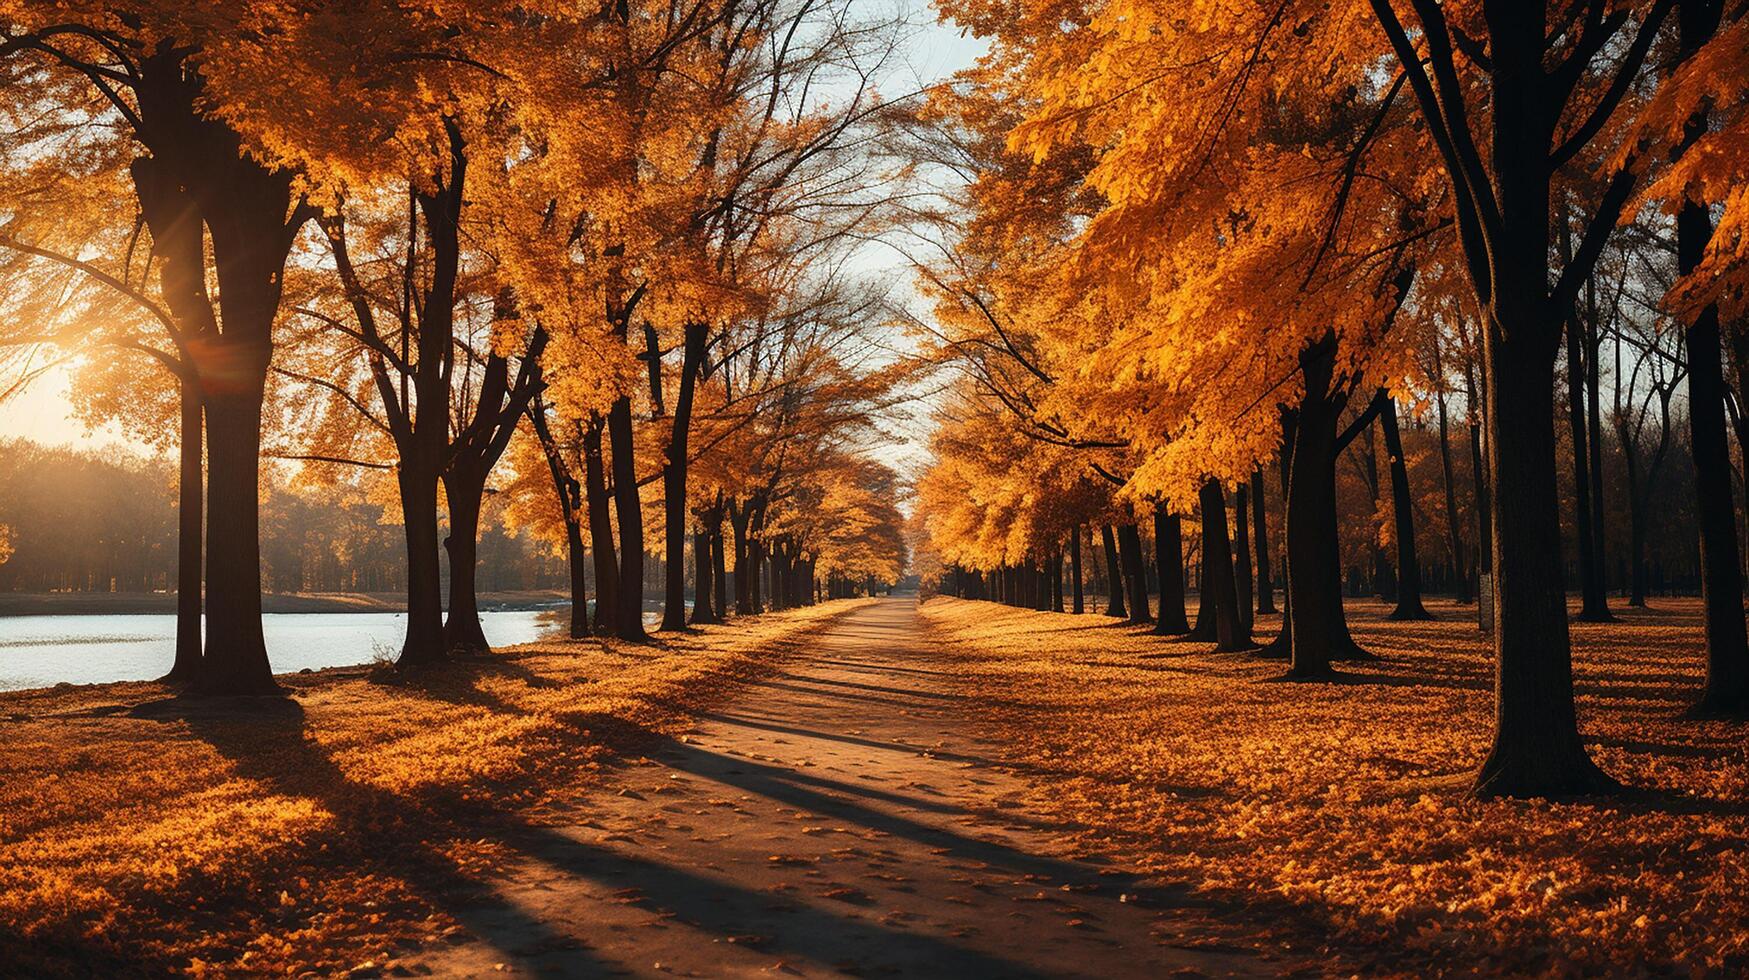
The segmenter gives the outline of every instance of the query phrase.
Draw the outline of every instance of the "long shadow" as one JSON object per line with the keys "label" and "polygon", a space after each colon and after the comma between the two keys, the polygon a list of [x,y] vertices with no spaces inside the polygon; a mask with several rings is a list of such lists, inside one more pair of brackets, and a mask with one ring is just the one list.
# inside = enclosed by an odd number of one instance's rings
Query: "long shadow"
{"label": "long shadow", "polygon": [[775,676],[792,681],[802,681],[809,684],[828,685],[903,697],[916,697],[943,701],[962,702],[969,699],[964,695],[910,688],[894,687],[817,677],[803,677],[790,673],[782,673]]}
{"label": "long shadow", "polygon": [[819,739],[883,750],[916,754],[946,761],[962,763],[980,768],[996,769],[1054,778],[1061,778],[1072,774],[1062,769],[1038,766],[1020,762],[997,762],[986,757],[897,742],[891,742],[845,734],[838,734],[723,713],[707,712],[695,712],[695,717],[734,726],[743,727],[806,738]]}
{"label": "long shadow", "polygon": [[[936,803],[714,752],[656,735],[662,744],[650,753],[680,771],[727,785],[803,810],[828,815],[937,850],[954,857],[1006,868],[1018,874],[1035,874],[1068,884],[1104,884],[1132,891],[1152,891],[1156,896],[1179,895],[1178,889],[1145,888],[1136,878],[1100,874],[1098,869],[1074,862],[1020,851],[1005,845],[965,835],[846,799],[841,794],[954,816],[978,816],[978,812],[955,805]],[[1026,822],[1041,829],[1062,830],[1063,824],[1017,821],[1017,815],[1006,812],[986,815],[1009,823]]]}
{"label": "long shadow", "polygon": [[1482,678],[1470,678],[1457,675],[1391,674],[1361,671],[1339,670],[1326,682],[1341,685],[1423,688],[1483,691],[1492,689],[1492,682]]}
{"label": "long shadow", "polygon": [[[426,902],[456,918],[468,932],[507,955],[522,955],[527,948],[566,949],[570,975],[609,976],[624,972],[576,947],[575,940],[507,903],[492,901],[483,883],[464,874],[440,853],[443,845],[478,840],[491,813],[451,792],[397,794],[351,780],[307,735],[303,707],[292,699],[170,699],[139,705],[133,713],[140,718],[181,721],[233,763],[238,776],[259,780],[275,792],[314,799],[334,815],[320,854],[310,851],[311,841],[277,868],[283,881],[294,878],[302,861],[320,868],[388,875],[406,884]],[[273,893],[258,882],[245,882],[221,893],[203,892],[203,902],[217,919],[231,915],[252,922],[262,893]],[[414,915],[413,909],[389,910],[384,914]]]}
{"label": "long shadow", "polygon": [[[750,922],[761,921],[776,925],[757,947],[764,953],[805,957],[828,964],[867,959],[866,967],[877,973],[968,978],[1007,977],[1030,980],[1047,976],[1018,961],[960,945],[923,932],[885,927],[864,918],[851,918],[802,902],[792,902],[768,892],[752,890],[680,867],[579,841],[550,828],[526,827],[516,836],[526,854],[573,875],[638,890],[642,907],[663,914],[673,914],[684,923],[725,936],[748,932]],[[766,914],[775,907],[785,914],[779,922]]]}
{"label": "long shadow", "polygon": [[953,672],[911,667],[901,667],[883,663],[862,661],[823,659],[814,662],[821,665],[847,667],[872,672],[890,672],[920,674],[938,676],[959,676]]}
{"label": "long shadow", "polygon": [[1587,735],[1583,740],[1592,744],[1620,749],[1631,752],[1656,755],[1711,759],[1719,759],[1733,755],[1740,756],[1744,749],[1739,745],[1686,745],[1601,735]]}

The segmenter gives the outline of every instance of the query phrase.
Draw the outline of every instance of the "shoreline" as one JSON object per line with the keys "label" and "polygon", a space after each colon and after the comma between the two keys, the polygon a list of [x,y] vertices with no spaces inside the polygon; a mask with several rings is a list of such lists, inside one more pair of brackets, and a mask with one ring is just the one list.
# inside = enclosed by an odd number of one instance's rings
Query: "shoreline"
{"label": "shoreline", "polygon": [[[51,615],[128,615],[175,614],[177,597],[174,593],[50,593],[0,592],[0,617]],[[406,599],[404,592],[262,594],[263,613],[367,613],[404,612]],[[518,590],[480,593],[478,598],[480,611],[534,611],[569,606],[569,594],[560,590]]]}

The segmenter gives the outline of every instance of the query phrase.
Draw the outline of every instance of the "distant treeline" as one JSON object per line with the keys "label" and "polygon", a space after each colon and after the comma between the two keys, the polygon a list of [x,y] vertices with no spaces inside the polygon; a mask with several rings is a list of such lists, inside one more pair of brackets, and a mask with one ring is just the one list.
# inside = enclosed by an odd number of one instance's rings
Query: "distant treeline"
{"label": "distant treeline", "polygon": [[[0,440],[0,591],[68,591],[125,592],[167,591],[174,588],[176,551],[176,472],[170,461],[141,457],[120,449],[96,451],[47,446],[20,439]],[[383,506],[347,494],[298,488],[282,475],[267,473],[262,507],[262,575],[269,592],[385,592],[405,589],[405,547],[401,526],[383,522]],[[495,525],[482,530],[479,548],[479,586],[486,591],[567,587],[566,565],[526,536],[515,537]]]}

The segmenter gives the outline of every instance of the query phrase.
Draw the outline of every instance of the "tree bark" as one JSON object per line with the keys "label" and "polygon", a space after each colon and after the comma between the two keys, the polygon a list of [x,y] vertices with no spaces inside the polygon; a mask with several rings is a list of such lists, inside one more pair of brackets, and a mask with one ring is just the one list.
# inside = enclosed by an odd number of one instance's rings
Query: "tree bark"
{"label": "tree bark", "polygon": [[1070,572],[1072,588],[1072,613],[1079,615],[1084,613],[1083,575],[1082,570],[1081,543],[1082,527],[1077,525],[1071,529],[1070,540]]}
{"label": "tree bark", "polygon": [[1333,660],[1371,658],[1350,637],[1342,603],[1339,542],[1335,490],[1336,426],[1347,396],[1331,390],[1336,340],[1328,335],[1300,355],[1305,392],[1296,415],[1293,446],[1289,463],[1286,530],[1291,637],[1289,676],[1300,680],[1330,677]]}
{"label": "tree bark", "polygon": [[1125,523],[1117,528],[1118,545],[1120,557],[1128,582],[1128,593],[1129,623],[1133,625],[1146,625],[1151,623],[1145,573],[1138,528],[1134,523]]}
{"label": "tree bark", "polygon": [[264,346],[259,353],[238,358],[253,363],[236,377],[240,390],[207,390],[204,395],[209,443],[209,528],[206,583],[207,630],[200,689],[206,693],[239,695],[279,693],[267,656],[262,628],[259,529],[259,457],[261,416],[267,352]]}
{"label": "tree bark", "polygon": [[1119,551],[1112,525],[1105,523],[1102,527],[1102,540],[1107,570],[1107,615],[1119,618],[1127,618],[1124,596],[1124,578],[1120,568],[1120,560]]}
{"label": "tree bark", "polygon": [[452,466],[442,477],[448,503],[450,530],[443,543],[449,558],[449,600],[443,635],[444,650],[452,654],[485,654],[491,652],[479,618],[477,595],[477,546],[485,481],[484,473]]}
{"label": "tree bark", "polygon": [[[1298,411],[1285,409],[1281,413],[1282,443],[1277,462],[1278,479],[1283,507],[1284,546],[1282,563],[1284,583],[1282,592],[1281,623],[1276,636],[1259,650],[1258,655],[1265,658],[1291,660],[1292,636],[1291,574],[1288,567],[1291,563],[1291,555],[1286,545],[1286,513],[1288,502],[1293,448],[1297,438]],[[1259,540],[1266,540],[1266,526],[1259,524]],[[1261,487],[1261,471],[1254,475],[1254,485]],[[1264,591],[1272,591],[1273,583],[1263,582]],[[1262,507],[1255,507],[1253,515],[1261,513]],[[1265,498],[1259,493],[1256,498],[1260,502]]]}
{"label": "tree bark", "polygon": [[1218,480],[1206,480],[1199,493],[1203,524],[1204,578],[1204,602],[1212,600],[1217,652],[1236,652],[1255,648],[1248,628],[1244,625],[1238,603],[1235,574],[1227,525],[1224,493]]}
{"label": "tree bark", "polygon": [[537,398],[529,409],[528,416],[547,462],[565,530],[567,562],[570,582],[571,610],[568,634],[572,639],[589,636],[589,621],[587,599],[586,552],[582,536],[584,505],[581,486],[572,474],[556,441],[552,436],[543,403]]}
{"label": "tree bark", "polygon": [[1265,486],[1261,467],[1251,474],[1253,539],[1255,543],[1256,565],[1256,602],[1255,611],[1258,615],[1276,613],[1271,565],[1269,560]]}
{"label": "tree bark", "polygon": [[710,559],[713,569],[717,615],[720,620],[727,620],[728,616],[727,587],[728,583],[726,572],[724,535],[722,529],[722,509],[720,504],[715,511],[711,529],[711,540]]}
{"label": "tree bark", "polygon": [[[162,679],[168,683],[190,683],[198,681],[202,666],[202,538],[204,518],[203,425],[198,379],[184,375],[179,384],[181,427],[179,447],[178,512],[177,614],[175,649],[172,670]],[[185,365],[185,370],[192,374],[192,366]]]}
{"label": "tree bark", "polygon": [[596,580],[596,602],[593,629],[599,635],[618,633],[619,607],[619,572],[609,507],[609,496],[606,488],[602,441],[604,421],[599,415],[593,415],[582,431],[585,466],[585,490],[588,509],[592,556]]}
{"label": "tree bark", "polygon": [[1570,311],[1565,327],[1567,360],[1568,416],[1570,433],[1575,494],[1575,518],[1582,608],[1575,618],[1583,622],[1613,622],[1599,575],[1599,568],[1594,552],[1596,538],[1593,533],[1590,470],[1587,460],[1587,433],[1584,403],[1584,376],[1580,330],[1576,315]]}
{"label": "tree bark", "polygon": [[1253,580],[1252,556],[1249,538],[1249,520],[1248,485],[1242,481],[1235,491],[1233,532],[1235,555],[1235,581],[1240,622],[1248,631],[1254,624],[1252,598]]}
{"label": "tree bark", "polygon": [[[685,592],[685,556],[688,460],[688,439],[696,381],[704,359],[709,324],[688,322],[684,328],[684,347],[681,376],[672,422],[672,433],[667,450],[663,476],[666,520],[665,593],[664,617],[661,628],[665,631],[682,630],[686,627]],[[708,598],[702,601],[708,608]]]}
{"label": "tree bark", "polygon": [[1156,503],[1153,514],[1157,573],[1160,584],[1160,598],[1154,633],[1165,635],[1186,634],[1190,629],[1186,613],[1181,520],[1180,515],[1169,513],[1164,503]]}
{"label": "tree bark", "polygon": [[[1442,363],[1436,363],[1436,371],[1439,375],[1436,396],[1438,427],[1448,535],[1448,551],[1452,565],[1456,589],[1456,601],[1460,604],[1469,604],[1473,599],[1464,560],[1449,435],[1449,422],[1444,389],[1445,377]],[[1438,362],[1440,352],[1435,339],[1435,357]]]}
{"label": "tree bark", "polygon": [[707,513],[699,515],[699,525],[693,536],[694,574],[694,602],[691,622],[695,625],[714,623],[720,621],[713,609],[713,576],[711,538]]}
{"label": "tree bark", "polygon": [[612,457],[613,491],[619,534],[619,557],[617,635],[622,639],[635,642],[646,641],[647,635],[643,622],[644,562],[643,520],[635,467],[635,453],[630,398],[622,395],[614,401],[610,411],[608,426]]}
{"label": "tree bark", "polygon": [[1387,618],[1396,621],[1422,621],[1433,619],[1422,603],[1419,562],[1416,547],[1412,499],[1401,441],[1394,399],[1387,394],[1379,418],[1390,467],[1397,562],[1397,603]]}
{"label": "tree bark", "polygon": [[445,654],[443,619],[442,575],[439,557],[439,524],[437,514],[439,475],[434,461],[410,458],[402,460],[398,478],[407,554],[407,630],[397,664],[406,666],[434,662]]}

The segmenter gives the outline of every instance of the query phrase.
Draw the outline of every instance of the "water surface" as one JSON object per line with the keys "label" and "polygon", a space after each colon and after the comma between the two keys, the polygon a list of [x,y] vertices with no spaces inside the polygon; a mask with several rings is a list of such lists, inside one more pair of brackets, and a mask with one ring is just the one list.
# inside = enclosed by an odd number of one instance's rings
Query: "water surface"
{"label": "water surface", "polygon": [[[133,615],[53,615],[0,617],[0,691],[52,686],[62,682],[81,684],[157,679],[168,671],[173,660],[176,617],[172,614]],[[334,613],[270,613],[262,616],[269,658],[275,673],[367,664],[378,658],[392,659],[399,650],[405,631],[405,614],[385,612],[342,612]],[[554,631],[567,609],[522,611],[492,611],[480,613],[485,636],[495,647],[526,643]]]}

